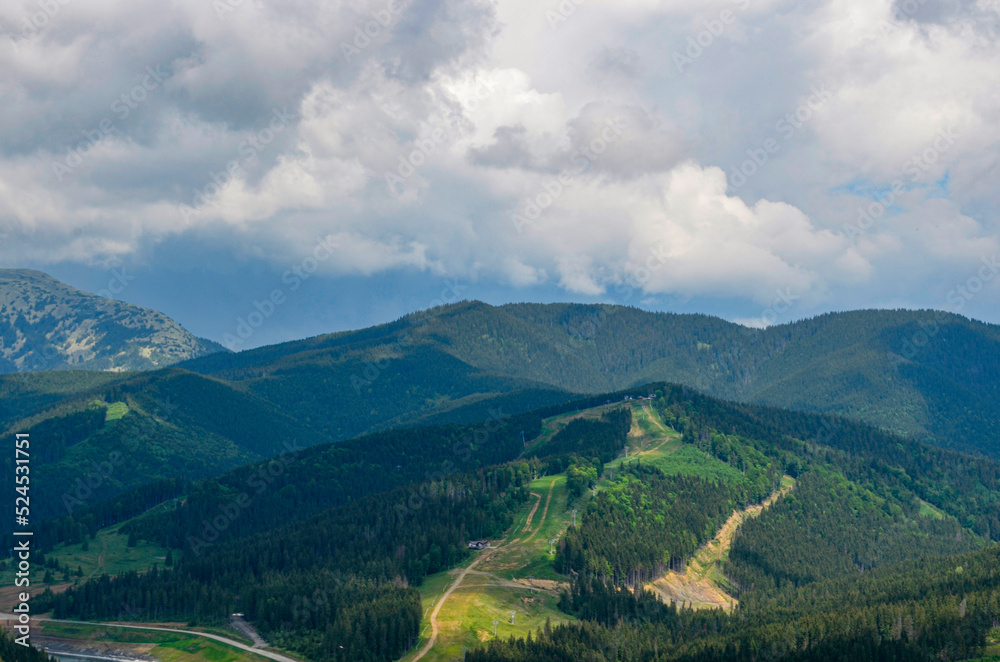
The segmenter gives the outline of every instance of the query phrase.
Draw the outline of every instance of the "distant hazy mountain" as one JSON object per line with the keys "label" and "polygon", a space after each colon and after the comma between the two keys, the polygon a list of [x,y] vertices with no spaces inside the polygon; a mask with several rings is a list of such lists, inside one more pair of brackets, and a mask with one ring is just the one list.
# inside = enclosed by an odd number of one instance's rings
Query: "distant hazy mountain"
{"label": "distant hazy mountain", "polygon": [[0,373],[30,370],[46,370],[71,368],[112,371],[145,370],[162,367],[181,361],[224,350],[221,345],[195,337],[174,321],[161,313],[79,291],[41,272],[30,270],[0,270]]}

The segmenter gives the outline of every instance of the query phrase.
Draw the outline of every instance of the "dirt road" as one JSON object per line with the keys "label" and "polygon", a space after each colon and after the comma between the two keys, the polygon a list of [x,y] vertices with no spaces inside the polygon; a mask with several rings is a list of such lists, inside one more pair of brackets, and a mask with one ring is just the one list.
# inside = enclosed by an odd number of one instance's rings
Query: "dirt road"
{"label": "dirt road", "polygon": [[526,532],[531,530],[532,521],[540,503],[541,503],[541,495],[532,491],[531,493],[529,494],[537,499],[533,507],[529,513],[525,523],[522,529],[522,533]]}
{"label": "dirt road", "polygon": [[[556,480],[552,480],[550,484],[544,508],[539,525],[535,528],[528,537],[523,539],[522,542],[527,543],[533,538],[545,523]],[[529,518],[529,523],[537,508],[539,503],[536,503]],[[531,530],[526,526],[524,530],[525,532]]]}
{"label": "dirt road", "polygon": [[430,615],[429,620],[431,627],[431,637],[410,662],[416,662],[424,657],[434,646],[438,637],[439,629],[437,618],[442,607],[455,590],[459,587],[468,574],[481,562],[492,554],[496,548],[490,548],[482,553],[468,566],[461,571],[456,579],[448,588],[438,601]]}
{"label": "dirt road", "polygon": [[793,488],[793,483],[788,483],[774,492],[762,503],[751,506],[742,511],[735,511],[719,530],[716,536],[700,548],[682,573],[671,571],[665,576],[647,585],[646,588],[655,592],[666,602],[673,602],[679,605],[685,603],[694,608],[723,608],[729,611],[736,606],[737,600],[720,587],[721,563],[728,555],[736,530],[743,521],[756,516]]}

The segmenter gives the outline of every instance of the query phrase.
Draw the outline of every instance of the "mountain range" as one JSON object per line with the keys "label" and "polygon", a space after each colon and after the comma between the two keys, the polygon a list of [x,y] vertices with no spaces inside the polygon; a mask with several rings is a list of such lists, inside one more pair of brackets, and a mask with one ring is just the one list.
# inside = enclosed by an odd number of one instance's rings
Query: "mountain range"
{"label": "mountain range", "polygon": [[[941,445],[990,454],[1000,451],[995,424],[1000,382],[1000,327],[934,311],[874,310],[831,314],[765,329],[753,329],[709,316],[656,313],[620,306],[565,304],[514,304],[495,307],[479,302],[464,302],[404,317],[396,322],[355,332],[339,333],[233,354],[216,354],[178,364],[180,368],[246,386],[251,391],[281,400],[282,407],[316,412],[332,401],[343,407],[362,399],[372,408],[352,414],[352,420],[369,420],[374,428],[400,404],[400,411],[432,413],[461,406],[491,390],[552,389],[575,393],[608,392],[660,380],[683,384],[721,398],[808,411],[839,414]],[[307,392],[285,399],[293,384],[311,384]],[[470,383],[482,384],[468,392]]]}
{"label": "mountain range", "polygon": [[[45,550],[49,577],[33,580],[47,589],[31,603],[59,620],[180,622],[221,632],[232,612],[245,616],[271,644],[309,660],[336,662],[455,659],[461,647],[480,662],[566,661],[683,662],[969,659],[995,643],[1000,581],[994,537],[1000,529],[1000,464],[927,445],[842,419],[716,400],[685,387],[655,382],[626,392],[601,394],[477,424],[414,427],[304,449],[289,448],[277,459],[250,464],[213,479],[149,485],[50,522],[35,543]],[[141,546],[159,551],[112,578],[104,574],[56,584],[53,570],[68,576],[73,564],[116,547],[125,561]]]}
{"label": "mountain range", "polygon": [[[392,323],[232,353],[198,340],[162,315],[129,307],[127,318],[145,337],[107,334],[91,343],[95,363],[65,357],[59,368],[0,375],[0,428],[28,434],[31,442],[31,510],[44,563],[33,575],[34,607],[59,619],[178,622],[219,630],[233,613],[243,614],[273,645],[308,659],[336,662],[453,659],[463,648],[479,662],[527,662],[532,659],[705,662],[772,660],[961,659],[1000,649],[1000,577],[994,572],[1000,519],[1000,447],[997,442],[1000,335],[997,327],[933,311],[873,310],[831,314],[765,329],[752,329],[709,316],[654,313],[622,306],[563,304],[490,305],[467,301],[404,316]],[[16,312],[8,334],[21,357],[44,356],[44,342],[96,335],[88,320],[118,303],[80,293],[36,272],[7,273]],[[124,371],[118,363],[138,347],[166,366]],[[0,485],[12,492],[16,473],[8,456]],[[497,616],[511,613],[507,639],[496,634]],[[49,332],[16,336],[26,321]],[[478,552],[462,574],[453,570]]]}
{"label": "mountain range", "polygon": [[[407,425],[471,422],[487,418],[492,410],[512,414],[571,400],[577,394],[610,392],[656,381],[678,383],[724,399],[844,416],[943,447],[990,456],[1000,456],[996,421],[1000,419],[1000,327],[934,311],[876,310],[834,313],[765,329],[753,329],[710,316],[654,313],[623,306],[568,304],[515,304],[496,306],[470,301],[419,312],[387,324],[232,353],[195,338],[162,315],[84,294],[36,272],[7,272],[6,292],[31,291],[37,334],[20,336],[19,357],[30,357],[41,351],[30,339],[77,338],[73,320],[81,321],[92,339],[103,326],[87,323],[88,316],[105,309],[129,312],[128,325],[149,319],[140,336],[123,337],[117,345],[105,335],[99,358],[60,365],[122,365],[143,353],[160,361],[191,356],[166,368],[142,372],[44,371],[0,376],[0,425],[9,432],[37,429],[57,439],[38,468],[39,480],[52,484],[50,502],[38,506],[49,515],[64,511],[56,501],[91,465],[124,448],[137,470],[105,479],[94,498],[107,498],[149,480],[173,477],[203,478],[282,451],[275,439],[296,439],[302,447]],[[4,337],[26,326],[19,312]]]}
{"label": "mountain range", "polygon": [[[0,373],[30,370],[79,369],[115,371],[150,370],[225,349],[216,343],[195,337],[162,313],[77,290],[41,272],[24,269],[0,269]],[[128,274],[119,274],[121,281],[116,286],[123,287],[128,283]]]}

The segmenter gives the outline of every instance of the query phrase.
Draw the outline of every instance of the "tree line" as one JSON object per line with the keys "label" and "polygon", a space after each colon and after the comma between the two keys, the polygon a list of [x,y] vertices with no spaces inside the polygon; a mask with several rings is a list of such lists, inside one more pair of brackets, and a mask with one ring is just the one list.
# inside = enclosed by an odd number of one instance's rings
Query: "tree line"
{"label": "tree line", "polygon": [[35,599],[35,609],[40,612],[52,609],[55,617],[87,620],[182,621],[205,625],[223,625],[231,612],[242,611],[267,636],[312,659],[382,661],[395,659],[416,643],[422,612],[419,593],[413,588],[427,575],[455,565],[468,556],[467,540],[501,536],[513,522],[514,515],[528,500],[527,483],[533,478],[535,465],[523,461],[447,477],[359,499],[300,522],[248,538],[223,541],[184,553],[174,569],[99,578],[55,595],[48,591]]}

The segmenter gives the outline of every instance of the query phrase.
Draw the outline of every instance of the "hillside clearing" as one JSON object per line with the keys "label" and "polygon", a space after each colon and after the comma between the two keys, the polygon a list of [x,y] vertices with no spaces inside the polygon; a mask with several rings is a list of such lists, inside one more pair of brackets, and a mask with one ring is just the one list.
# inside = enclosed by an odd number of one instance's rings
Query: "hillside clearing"
{"label": "hillside clearing", "polygon": [[[106,574],[112,576],[132,571],[143,573],[155,566],[165,567],[167,549],[143,540],[138,541],[134,547],[128,547],[128,536],[118,534],[120,524],[99,531],[94,539],[87,542],[86,549],[82,543],[68,545],[60,543],[45,557],[57,562],[61,568],[69,568],[71,575],[67,578],[62,570],[51,570],[52,582],[44,583],[47,568],[33,563],[30,576],[32,595],[43,592],[47,587],[58,593],[77,583],[82,583]],[[19,590],[14,587],[14,567],[0,574],[4,582],[0,592],[0,608],[8,612],[16,603]]]}
{"label": "hillside clearing", "polygon": [[693,609],[723,608],[730,611],[738,604],[737,600],[725,591],[726,582],[721,566],[728,557],[734,535],[741,523],[747,519],[756,517],[778,499],[794,488],[794,479],[784,475],[780,488],[762,503],[751,506],[741,511],[735,511],[720,529],[714,538],[700,548],[688,563],[683,573],[672,571],[663,577],[646,585],[646,589],[654,592],[666,603],[684,604]]}
{"label": "hillside clearing", "polygon": [[[547,619],[554,625],[574,620],[557,609],[559,591],[565,586],[565,578],[554,572],[548,542],[561,536],[572,520],[565,474],[538,478],[530,483],[532,498],[509,531],[506,542],[495,542],[496,547],[480,553],[466,566],[428,577],[421,587],[425,612],[422,640],[417,651],[403,658],[403,662],[442,662],[461,658],[462,647],[470,648],[493,638],[493,620],[498,621],[497,636],[523,636],[544,626]],[[510,611],[517,611],[512,625]]]}

